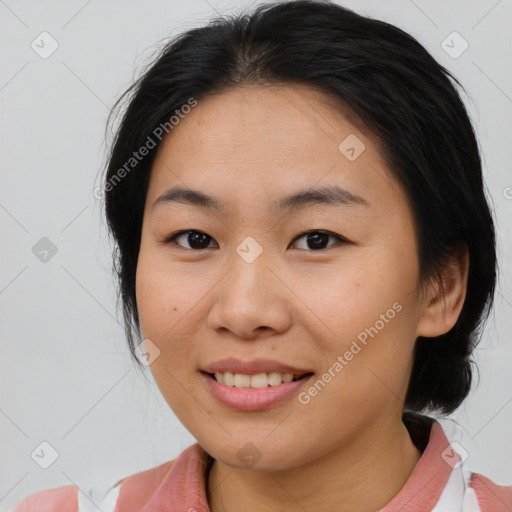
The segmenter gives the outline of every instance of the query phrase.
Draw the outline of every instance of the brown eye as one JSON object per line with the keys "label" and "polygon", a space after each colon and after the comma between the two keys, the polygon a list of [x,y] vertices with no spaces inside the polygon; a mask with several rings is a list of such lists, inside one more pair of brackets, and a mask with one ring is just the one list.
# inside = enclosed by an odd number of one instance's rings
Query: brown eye
{"label": "brown eye", "polygon": [[[175,243],[177,245],[186,249],[198,250],[207,249],[209,245],[209,241],[214,241],[211,237],[205,233],[199,231],[193,230],[189,230],[187,231],[181,231],[170,236],[163,242],[166,244]],[[179,243],[174,242],[180,239],[185,240],[185,243],[189,243],[189,247],[185,247]]]}
{"label": "brown eye", "polygon": [[[328,242],[329,238],[335,239],[339,242],[343,243],[347,243],[347,241],[338,235],[327,231],[315,230],[317,231],[311,231],[304,233],[295,239],[294,242],[302,238],[305,238],[306,244],[310,249],[314,250],[320,250],[328,248],[329,246],[325,247]],[[335,245],[335,244],[335,243],[330,245]]]}

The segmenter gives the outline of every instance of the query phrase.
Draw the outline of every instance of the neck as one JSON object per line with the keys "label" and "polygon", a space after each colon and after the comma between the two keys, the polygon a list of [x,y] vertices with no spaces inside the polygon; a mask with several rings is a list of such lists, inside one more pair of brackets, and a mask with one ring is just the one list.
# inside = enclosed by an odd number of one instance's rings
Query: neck
{"label": "neck", "polygon": [[342,446],[326,455],[307,464],[276,472],[262,472],[233,468],[214,459],[209,472],[207,487],[208,501],[211,512],[231,512],[248,509],[254,512],[295,512],[309,510],[324,512],[335,510],[339,512],[373,512],[382,508],[398,494],[411,475],[422,454],[413,443],[405,426],[400,419],[393,424],[374,425],[347,446]]}

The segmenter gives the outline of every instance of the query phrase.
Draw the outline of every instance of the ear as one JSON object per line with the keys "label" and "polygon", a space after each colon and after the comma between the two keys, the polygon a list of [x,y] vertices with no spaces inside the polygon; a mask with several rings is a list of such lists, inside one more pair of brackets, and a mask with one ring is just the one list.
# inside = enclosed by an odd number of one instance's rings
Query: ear
{"label": "ear", "polygon": [[442,269],[442,280],[429,287],[422,304],[422,310],[417,327],[417,336],[430,337],[435,337],[446,333],[455,325],[463,306],[466,294],[469,264],[469,252],[465,243],[453,249],[448,260]]}

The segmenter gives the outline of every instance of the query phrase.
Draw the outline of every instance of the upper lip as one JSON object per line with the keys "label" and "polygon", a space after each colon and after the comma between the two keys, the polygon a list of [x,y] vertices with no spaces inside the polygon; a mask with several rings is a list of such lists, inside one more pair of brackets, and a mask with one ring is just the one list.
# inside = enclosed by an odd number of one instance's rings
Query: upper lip
{"label": "upper lip", "polygon": [[224,373],[226,372],[253,375],[261,373],[268,373],[275,372],[284,374],[289,373],[296,375],[301,375],[314,372],[309,369],[300,368],[268,359],[255,359],[247,361],[243,361],[235,358],[228,358],[217,361],[202,368],[203,371],[209,373]]}

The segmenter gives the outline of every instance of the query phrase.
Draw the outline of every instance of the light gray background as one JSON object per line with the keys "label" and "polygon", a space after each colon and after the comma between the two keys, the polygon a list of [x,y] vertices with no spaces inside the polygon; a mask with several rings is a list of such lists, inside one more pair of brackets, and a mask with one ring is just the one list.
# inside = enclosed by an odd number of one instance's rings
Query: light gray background
{"label": "light gray background", "polygon": [[[213,0],[163,1],[143,2],[114,0],[32,1],[0,0],[0,100],[2,115],[0,119],[0,221],[2,240],[0,247],[0,511],[8,510],[26,495],[45,488],[74,484],[82,488],[93,480],[111,482],[170,460],[195,441],[178,421],[161,396],[148,370],[149,384],[134,370],[116,313],[114,286],[110,271],[110,251],[100,206],[93,193],[104,157],[104,129],[108,108],[131,81],[164,38],[208,21],[212,15],[250,7],[257,2]],[[512,300],[511,269],[512,233],[509,222],[512,215],[512,104],[512,2],[508,0],[447,0],[339,1],[345,6],[393,23],[409,32],[462,81],[471,96],[465,99],[478,131],[485,164],[485,176],[497,220],[499,257],[502,269],[494,311],[476,355],[480,368],[480,384],[452,419],[443,423],[469,452],[468,466],[502,484],[512,484]],[[47,469],[42,469],[30,456],[43,440],[53,445],[60,457]],[[30,47],[43,30],[49,32],[60,47],[45,60]],[[455,60],[440,45],[455,30],[469,43],[469,48]],[[54,243],[59,251],[44,264],[32,253],[32,248],[44,236]]]}

